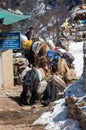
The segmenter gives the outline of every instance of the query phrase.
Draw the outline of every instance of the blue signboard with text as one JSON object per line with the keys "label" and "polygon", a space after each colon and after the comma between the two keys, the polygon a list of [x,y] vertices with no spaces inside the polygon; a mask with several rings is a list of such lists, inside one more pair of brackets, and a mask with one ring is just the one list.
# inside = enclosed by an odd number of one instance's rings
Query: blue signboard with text
{"label": "blue signboard with text", "polygon": [[20,36],[20,32],[7,32],[9,33],[5,32],[6,33],[1,32],[0,35],[0,50],[4,50],[13,49],[20,49],[21,47]]}

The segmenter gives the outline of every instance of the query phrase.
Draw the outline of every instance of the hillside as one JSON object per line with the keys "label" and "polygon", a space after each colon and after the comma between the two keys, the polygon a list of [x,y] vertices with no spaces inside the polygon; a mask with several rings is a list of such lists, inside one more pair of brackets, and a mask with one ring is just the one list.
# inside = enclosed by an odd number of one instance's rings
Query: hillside
{"label": "hillside", "polygon": [[50,38],[54,40],[55,42],[57,39],[59,30],[59,26],[61,25],[68,15],[69,14],[69,10],[67,10],[67,6],[69,6],[65,4],[65,0],[61,0],[57,1],[57,0],[53,2],[48,0],[21,0],[23,1],[19,0],[15,0],[15,2],[12,0],[1,0],[0,4],[1,6],[2,7],[6,9],[6,8],[8,9],[9,8],[15,10],[19,10],[25,14],[29,15],[30,17],[29,19],[23,22],[18,23],[13,30],[18,30],[22,32],[23,34],[25,30],[26,30],[31,26],[33,26],[35,29],[38,35],[39,35],[43,38],[45,39],[46,38]]}

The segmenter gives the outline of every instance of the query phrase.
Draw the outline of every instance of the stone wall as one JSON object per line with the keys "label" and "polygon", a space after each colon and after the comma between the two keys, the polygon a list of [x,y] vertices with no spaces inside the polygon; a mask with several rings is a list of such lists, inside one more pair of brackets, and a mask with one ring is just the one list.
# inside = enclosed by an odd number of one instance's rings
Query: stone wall
{"label": "stone wall", "polygon": [[65,99],[67,104],[68,110],[68,117],[74,119],[74,120],[78,120],[80,122],[80,126],[82,130],[86,130],[86,97],[85,97],[81,100],[77,99],[79,98],[73,97],[69,97]]}
{"label": "stone wall", "polygon": [[[70,97],[70,96],[66,98],[65,97],[66,104],[67,102],[68,112],[68,118],[73,118],[71,119],[78,120],[80,122],[80,126],[82,130],[86,130],[86,96],[84,97],[81,98],[83,99],[80,99],[76,97],[72,96],[74,97]],[[83,80],[84,78],[83,82],[84,80],[83,87],[83,92],[86,93],[86,43],[84,40],[83,51],[84,55],[83,56],[84,62],[83,75]]]}

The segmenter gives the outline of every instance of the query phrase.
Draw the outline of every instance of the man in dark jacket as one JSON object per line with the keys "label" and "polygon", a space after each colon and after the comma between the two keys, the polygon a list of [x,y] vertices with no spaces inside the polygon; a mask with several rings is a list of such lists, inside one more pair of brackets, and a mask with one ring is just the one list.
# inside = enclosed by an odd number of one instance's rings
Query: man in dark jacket
{"label": "man in dark jacket", "polygon": [[34,29],[35,28],[31,27],[25,32],[26,37],[27,35],[28,40],[34,40],[32,39],[36,38],[36,34]]}
{"label": "man in dark jacket", "polygon": [[25,57],[28,59],[29,63],[29,67],[30,65],[35,66],[35,61],[34,52],[32,51],[32,47],[34,40],[35,38],[36,40],[36,35],[35,31],[33,27],[30,27],[25,33],[26,37],[27,35],[28,41],[30,41],[31,42],[32,40],[32,44],[31,47],[28,49],[29,48],[25,49]]}

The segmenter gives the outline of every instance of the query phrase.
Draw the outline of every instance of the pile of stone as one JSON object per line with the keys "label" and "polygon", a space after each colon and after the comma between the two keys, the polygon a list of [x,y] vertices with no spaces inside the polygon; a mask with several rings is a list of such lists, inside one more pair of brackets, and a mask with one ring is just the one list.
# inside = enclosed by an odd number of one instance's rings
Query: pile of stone
{"label": "pile of stone", "polygon": [[25,58],[24,57],[21,53],[15,53],[13,56],[13,65],[14,79],[14,85],[22,84],[21,83],[20,79],[20,75],[23,69],[25,69],[28,65],[29,64],[27,59]]}
{"label": "pile of stone", "polygon": [[82,130],[86,130],[86,96],[84,97],[81,98],[83,99],[77,99],[79,98],[72,96],[74,97],[68,97],[65,99],[67,104],[68,110],[68,117],[74,119],[74,120],[78,120],[80,123],[80,127],[81,125]]}
{"label": "pile of stone", "polygon": [[70,13],[70,15],[61,26],[60,29],[59,37],[63,37],[67,39],[68,41],[71,40],[78,42],[79,41],[86,40],[86,5],[81,5],[77,6],[75,9],[74,7]]}

